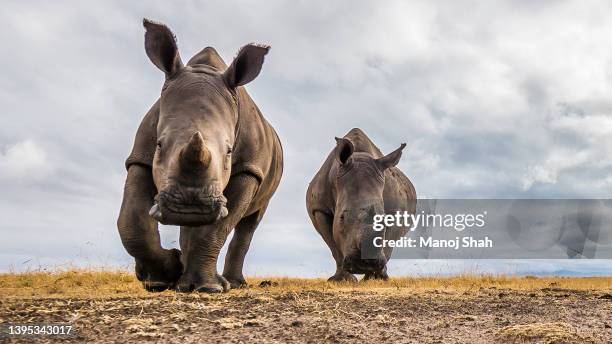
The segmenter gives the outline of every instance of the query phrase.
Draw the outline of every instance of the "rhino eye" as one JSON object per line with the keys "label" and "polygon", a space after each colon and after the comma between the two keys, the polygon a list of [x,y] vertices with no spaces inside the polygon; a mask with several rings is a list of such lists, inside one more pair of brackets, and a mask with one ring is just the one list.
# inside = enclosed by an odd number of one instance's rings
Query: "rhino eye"
{"label": "rhino eye", "polygon": [[229,147],[227,150],[227,154],[231,154],[233,151],[232,147]]}
{"label": "rhino eye", "polygon": [[157,141],[156,145],[157,149],[161,149],[162,145],[161,141]]}

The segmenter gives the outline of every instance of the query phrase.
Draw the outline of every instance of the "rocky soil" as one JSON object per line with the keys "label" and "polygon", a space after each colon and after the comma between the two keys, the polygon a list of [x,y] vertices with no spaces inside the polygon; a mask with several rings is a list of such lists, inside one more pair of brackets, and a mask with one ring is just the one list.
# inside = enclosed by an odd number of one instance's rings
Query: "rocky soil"
{"label": "rocky soil", "polygon": [[38,298],[6,297],[0,298],[0,323],[73,323],[75,335],[67,338],[36,336],[18,338],[0,337],[0,342],[91,342],[124,343],[163,342],[175,343],[234,342],[280,343],[289,342],[321,343],[378,342],[431,343],[533,343],[610,343],[612,339],[612,294],[606,291],[576,291],[552,288],[544,288],[533,290],[516,290],[491,287],[457,292],[432,290],[416,291],[395,288],[308,290],[286,290],[263,284],[262,286],[215,295],[185,294],[170,292],[148,295],[93,298],[82,297]]}

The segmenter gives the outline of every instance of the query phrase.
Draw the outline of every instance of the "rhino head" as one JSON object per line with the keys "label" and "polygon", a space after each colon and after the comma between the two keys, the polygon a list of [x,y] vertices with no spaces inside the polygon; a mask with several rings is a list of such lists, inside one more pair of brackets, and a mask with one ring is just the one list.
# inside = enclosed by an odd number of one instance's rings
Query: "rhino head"
{"label": "rhino head", "polygon": [[382,248],[374,247],[373,242],[376,237],[384,238],[386,229],[378,231],[374,230],[373,219],[376,214],[384,214],[385,210],[383,194],[385,183],[385,171],[399,163],[405,144],[401,145],[398,149],[387,155],[379,158],[374,158],[371,154],[363,152],[355,152],[353,144],[348,138],[336,138],[337,144],[334,153],[335,159],[339,162],[336,182],[336,201],[333,232],[334,239],[343,256],[342,267],[344,271],[360,274],[372,272],[383,273],[386,269],[387,258]]}
{"label": "rhino head", "polygon": [[145,20],[145,49],[150,61],[165,74],[165,81],[161,92],[159,117],[157,129],[157,143],[152,166],[152,174],[158,193],[149,214],[162,224],[196,226],[213,223],[228,215],[227,200],[223,194],[231,175],[233,150],[236,142],[238,118],[237,88],[255,79],[260,71],[269,46],[249,45],[242,48],[229,67],[223,71],[207,65],[183,65],[173,33],[164,25]]}

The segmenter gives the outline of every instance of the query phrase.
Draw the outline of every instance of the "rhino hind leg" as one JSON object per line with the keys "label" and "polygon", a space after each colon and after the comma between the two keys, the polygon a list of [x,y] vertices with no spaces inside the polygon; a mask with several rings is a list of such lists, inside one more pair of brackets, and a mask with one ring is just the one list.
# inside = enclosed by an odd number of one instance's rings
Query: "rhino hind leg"
{"label": "rhino hind leg", "polygon": [[364,281],[371,280],[382,280],[387,281],[389,278],[386,267],[381,271],[371,272],[365,274],[363,279]]}
{"label": "rhino hind leg", "polygon": [[317,231],[322,237],[330,249],[333,257],[336,263],[336,273],[327,280],[331,282],[357,282],[357,278],[352,274],[342,269],[342,265],[343,257],[333,238],[333,218],[331,215],[318,211],[314,211],[314,214],[310,217]]}
{"label": "rhino hind leg", "polygon": [[160,292],[168,289],[172,289],[182,273],[182,267],[180,261],[181,252],[176,249],[169,250],[170,256],[162,258],[166,261],[145,262],[137,259],[135,264],[136,276],[142,282],[145,289],[152,292]]}
{"label": "rhino hind leg", "polygon": [[358,282],[358,279],[352,274],[348,272],[340,270],[341,271],[337,271],[334,275],[329,278],[328,279],[329,282],[347,282],[354,283]]}
{"label": "rhino hind leg", "polygon": [[232,177],[225,192],[227,198],[228,215],[218,223],[192,228],[189,234],[189,247],[183,260],[186,264],[183,274],[177,283],[176,290],[183,292],[189,292],[194,291],[210,293],[226,292],[231,288],[228,280],[217,272],[217,259],[230,231],[237,226],[250,206],[251,201],[258,187],[259,182],[254,176],[247,174],[241,174]]}
{"label": "rhino hind leg", "polygon": [[223,275],[230,284],[230,288],[240,288],[249,287],[243,275],[243,267],[245,258],[249,248],[254,233],[265,212],[267,204],[264,207],[252,214],[242,219],[236,226],[233,237],[229,245],[225,260]]}
{"label": "rhino hind leg", "polygon": [[180,261],[180,251],[175,249],[169,250],[162,248],[156,221],[148,215],[148,210],[152,205],[156,190],[153,181],[150,167],[134,164],[128,168],[128,174],[125,185],[123,199],[117,225],[122,242],[128,253],[135,258],[135,269],[136,275],[146,289],[150,291],[160,291],[172,288],[182,273],[182,265]]}

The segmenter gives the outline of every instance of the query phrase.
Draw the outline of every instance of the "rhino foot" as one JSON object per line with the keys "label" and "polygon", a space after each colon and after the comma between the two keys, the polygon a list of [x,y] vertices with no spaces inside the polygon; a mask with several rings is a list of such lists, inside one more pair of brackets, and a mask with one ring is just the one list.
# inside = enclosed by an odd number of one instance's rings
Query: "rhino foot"
{"label": "rhino foot", "polygon": [[181,252],[175,248],[170,250],[165,250],[161,259],[154,261],[146,261],[136,260],[135,269],[137,279],[142,282],[145,289],[152,292],[160,292],[172,288],[181,275],[183,268],[180,260]]}
{"label": "rhino foot", "polygon": [[341,271],[332,276],[327,280],[330,282],[348,282],[355,283],[358,281],[356,277],[350,273],[349,273],[345,271]]}
{"label": "rhino foot", "polygon": [[245,279],[241,275],[240,277],[222,276],[229,282],[231,290],[232,289],[237,289],[248,288],[249,286]]}
{"label": "rhino foot", "polygon": [[182,276],[176,286],[176,290],[180,292],[192,292],[194,291],[206,293],[218,293],[225,292],[229,291],[230,287],[230,283],[222,276],[218,274],[210,280],[205,279],[198,276],[194,276],[190,274],[187,274]]}
{"label": "rhino foot", "polygon": [[380,280],[387,281],[389,278],[385,268],[385,270],[378,272],[372,272],[366,273],[363,279],[364,281],[371,280]]}

